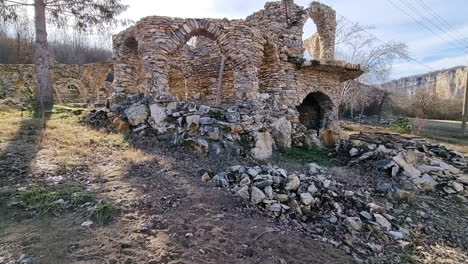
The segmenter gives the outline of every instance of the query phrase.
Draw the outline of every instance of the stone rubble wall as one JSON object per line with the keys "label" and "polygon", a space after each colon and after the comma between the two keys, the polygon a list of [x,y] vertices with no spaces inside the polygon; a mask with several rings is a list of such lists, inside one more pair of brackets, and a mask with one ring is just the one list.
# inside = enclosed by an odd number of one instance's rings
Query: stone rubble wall
{"label": "stone rubble wall", "polygon": [[[105,103],[107,99],[111,94],[111,87],[110,83],[106,81],[113,68],[111,63],[94,63],[92,64],[77,65],[57,64],[51,65],[51,71],[55,100],[59,103],[95,103],[100,104]],[[34,65],[26,64],[4,64],[0,66],[0,99],[5,99],[9,98],[24,102],[29,95],[34,95],[36,84],[36,74]]]}

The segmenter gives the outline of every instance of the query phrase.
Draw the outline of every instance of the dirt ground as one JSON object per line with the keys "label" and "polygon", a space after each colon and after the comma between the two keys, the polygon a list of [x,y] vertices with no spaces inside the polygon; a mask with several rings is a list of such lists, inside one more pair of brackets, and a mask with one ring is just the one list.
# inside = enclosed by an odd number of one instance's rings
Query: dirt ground
{"label": "dirt ground", "polygon": [[[351,256],[327,243],[314,240],[309,234],[284,228],[274,219],[265,216],[250,205],[209,183],[202,182],[200,176],[207,171],[215,173],[233,165],[252,165],[253,161],[238,157],[201,155],[185,148],[172,146],[150,135],[133,138],[128,136],[93,130],[79,124],[79,117],[69,113],[58,113],[48,119],[44,129],[40,121],[17,112],[0,112],[0,224],[0,263],[163,263],[318,263],[356,263]],[[417,197],[416,202],[401,206],[402,217],[411,217],[415,223],[421,223],[421,233],[404,248],[394,245],[386,250],[409,256],[399,261],[371,259],[372,263],[463,263],[467,258],[467,204],[434,195]],[[27,207],[21,199],[21,192],[34,186],[50,186],[57,188],[76,186],[96,195],[96,202],[56,214],[42,213]],[[347,168],[335,168],[337,179],[354,188],[381,183],[384,179]],[[104,202],[115,204],[121,211],[108,225],[95,223],[88,228],[81,225],[91,219],[91,210],[95,203]],[[280,157],[273,160],[288,169],[300,169],[301,165]]]}
{"label": "dirt ground", "polygon": [[[2,112],[1,116],[0,143],[3,148],[0,158],[0,264],[25,259],[25,263],[241,263],[353,263],[352,257],[328,244],[319,242],[300,232],[281,231],[272,219],[265,217],[227,193],[201,181],[200,176],[204,170],[217,171],[230,165],[249,162],[229,157],[211,157],[159,143],[152,137],[130,144],[131,140],[120,135],[91,130],[78,124],[78,117],[68,114],[57,114],[47,121],[47,128],[41,128],[40,121],[15,113]],[[62,213],[58,216],[26,210],[18,200],[17,189],[46,184],[59,188],[65,186],[79,186],[96,194],[98,199],[116,204],[120,209],[120,213],[111,224],[104,225],[80,226],[90,218],[87,207]],[[50,182],[51,177],[63,176],[62,180]]]}

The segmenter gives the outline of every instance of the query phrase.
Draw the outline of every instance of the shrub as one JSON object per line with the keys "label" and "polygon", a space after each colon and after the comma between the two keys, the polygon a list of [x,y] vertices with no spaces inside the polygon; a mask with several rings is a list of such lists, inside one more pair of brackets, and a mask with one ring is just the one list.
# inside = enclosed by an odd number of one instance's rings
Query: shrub
{"label": "shrub", "polygon": [[104,202],[106,203],[101,203],[96,207],[92,213],[91,218],[95,221],[102,224],[106,224],[111,222],[114,218],[114,217],[118,215],[120,210],[119,209],[116,205],[109,203]]}
{"label": "shrub", "polygon": [[[85,204],[87,202],[94,201],[94,194],[82,192],[81,188],[73,187],[69,187],[58,189],[49,188],[45,187],[35,187],[21,193],[21,197],[27,208],[40,211],[46,213],[51,213],[56,215],[64,211],[68,205],[71,208]],[[56,201],[61,199],[66,203],[59,203]]]}
{"label": "shrub", "polygon": [[330,157],[329,156],[327,151],[315,149],[311,150],[303,148],[293,148],[289,150],[284,154],[287,159],[303,164],[311,163],[314,162],[320,165],[327,166],[332,165],[332,161]]}
{"label": "shrub", "polygon": [[399,133],[404,134],[408,134],[412,133],[413,129],[413,127],[408,118],[406,117],[400,116],[396,120],[395,119],[391,125],[391,129],[396,132]]}

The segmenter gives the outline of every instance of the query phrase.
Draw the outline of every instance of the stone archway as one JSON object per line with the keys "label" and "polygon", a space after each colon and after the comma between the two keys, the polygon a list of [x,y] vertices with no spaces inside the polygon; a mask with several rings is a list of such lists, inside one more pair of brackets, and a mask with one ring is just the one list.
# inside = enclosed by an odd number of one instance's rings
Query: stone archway
{"label": "stone archway", "polygon": [[299,106],[297,106],[297,110],[299,113],[299,120],[307,129],[312,130],[316,130],[318,133],[321,129],[326,128],[328,122],[327,118],[333,111],[333,105],[332,101],[328,96],[321,92],[312,92],[307,95]]}
{"label": "stone archway", "polygon": [[[320,58],[326,60],[333,60],[335,55],[335,49],[336,29],[337,25],[336,18],[336,12],[330,7],[320,3],[313,1],[305,11],[302,20],[302,25],[304,25],[309,18],[313,20],[316,25],[317,29],[317,36],[314,37],[314,46],[320,46],[321,51]],[[317,39],[319,40],[317,43]]]}
{"label": "stone archway", "polygon": [[112,84],[116,92],[124,92],[128,94],[133,94],[144,93],[148,85],[147,71],[144,66],[142,60],[139,50],[140,43],[137,40],[133,34],[133,29],[132,28],[118,40],[114,40],[114,49],[116,52],[116,63],[114,63],[114,71],[111,76],[107,76],[107,79],[117,80]]}
{"label": "stone archway", "polygon": [[57,101],[60,103],[87,103],[87,94],[83,87],[85,87],[82,81],[77,79],[71,78],[63,78],[58,80],[53,84],[53,88],[57,97]]}

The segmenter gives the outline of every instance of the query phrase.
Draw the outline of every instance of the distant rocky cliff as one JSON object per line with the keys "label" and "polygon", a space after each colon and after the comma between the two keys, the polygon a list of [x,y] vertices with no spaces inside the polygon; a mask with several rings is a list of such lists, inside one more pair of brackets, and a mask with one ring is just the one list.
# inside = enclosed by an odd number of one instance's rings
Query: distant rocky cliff
{"label": "distant rocky cliff", "polygon": [[383,88],[393,91],[397,91],[405,93],[409,96],[413,96],[418,89],[425,89],[437,93],[440,98],[449,99],[458,99],[463,97],[466,81],[467,67],[461,66],[429,73],[402,78],[398,80],[392,81],[383,85]]}

